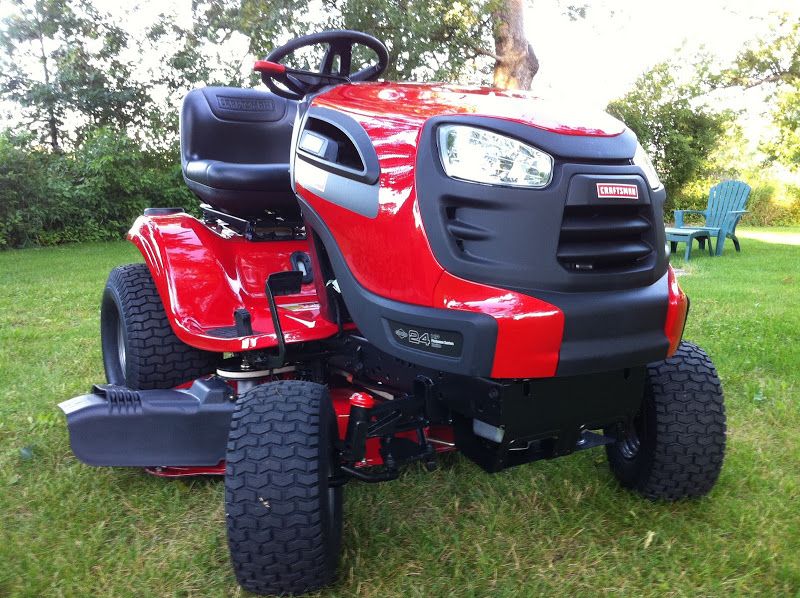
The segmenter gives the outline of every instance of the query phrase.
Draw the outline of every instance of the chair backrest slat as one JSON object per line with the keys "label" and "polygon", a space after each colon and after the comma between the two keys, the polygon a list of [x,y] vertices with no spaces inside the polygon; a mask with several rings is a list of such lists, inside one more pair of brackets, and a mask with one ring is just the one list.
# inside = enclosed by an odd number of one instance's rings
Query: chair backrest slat
{"label": "chair backrest slat", "polygon": [[744,209],[750,192],[750,188],[747,184],[740,181],[729,180],[720,183],[711,188],[707,207],[706,226],[718,228],[722,227],[726,222],[726,215],[730,212]]}

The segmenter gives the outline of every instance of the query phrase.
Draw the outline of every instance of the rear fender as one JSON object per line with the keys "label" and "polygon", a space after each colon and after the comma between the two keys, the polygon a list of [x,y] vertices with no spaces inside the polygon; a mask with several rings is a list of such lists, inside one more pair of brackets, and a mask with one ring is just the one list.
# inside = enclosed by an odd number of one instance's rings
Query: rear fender
{"label": "rear fender", "polygon": [[[140,251],[152,275],[172,328],[179,340],[199,349],[216,352],[236,352],[274,347],[277,342],[265,293],[265,282],[270,273],[293,269],[290,256],[297,251],[308,253],[308,240],[272,241],[249,241],[228,230],[214,230],[186,213],[150,216],[139,216],[128,234],[128,238]],[[287,343],[312,341],[330,337],[338,333],[338,326],[322,317],[314,285],[310,283],[303,286],[298,294],[278,298],[279,317]],[[238,336],[234,322],[234,310],[246,308],[251,314],[253,335]]]}

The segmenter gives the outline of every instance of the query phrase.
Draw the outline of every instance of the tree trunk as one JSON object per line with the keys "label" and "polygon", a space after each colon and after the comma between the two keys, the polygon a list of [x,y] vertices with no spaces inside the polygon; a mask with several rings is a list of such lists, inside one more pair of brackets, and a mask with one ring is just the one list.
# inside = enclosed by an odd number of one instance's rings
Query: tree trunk
{"label": "tree trunk", "polygon": [[524,29],[524,7],[523,0],[498,0],[496,7],[492,13],[496,60],[494,71],[493,83],[495,87],[506,89],[529,89],[533,78],[539,69],[539,63],[532,46],[528,41]]}
{"label": "tree trunk", "polygon": [[55,117],[52,108],[49,111],[48,125],[50,140],[51,147],[54,153],[60,153],[61,149],[59,143],[59,133],[58,128],[57,121]]}
{"label": "tree trunk", "polygon": [[[51,145],[53,152],[58,153],[60,152],[58,124],[52,99],[51,97],[48,101],[47,111],[48,115],[48,127]],[[42,65],[44,77],[45,86],[51,94],[53,93],[48,66],[47,56],[44,45],[44,35],[41,20],[37,14],[38,39],[41,53],[40,61]]]}

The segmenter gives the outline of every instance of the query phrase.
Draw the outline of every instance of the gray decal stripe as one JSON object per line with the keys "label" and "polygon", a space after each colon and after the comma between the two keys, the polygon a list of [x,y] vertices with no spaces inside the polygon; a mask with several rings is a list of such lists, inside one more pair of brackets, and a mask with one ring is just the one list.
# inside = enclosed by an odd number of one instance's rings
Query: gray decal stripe
{"label": "gray decal stripe", "polygon": [[378,215],[379,201],[379,185],[368,185],[325,170],[305,160],[298,154],[294,167],[295,181],[316,195],[330,202],[369,218],[374,218]]}

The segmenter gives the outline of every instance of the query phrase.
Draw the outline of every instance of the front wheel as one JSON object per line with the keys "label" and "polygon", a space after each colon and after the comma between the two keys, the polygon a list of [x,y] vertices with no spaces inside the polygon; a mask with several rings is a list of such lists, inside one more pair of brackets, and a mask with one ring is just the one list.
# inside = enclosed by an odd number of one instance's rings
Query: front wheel
{"label": "front wheel", "polygon": [[682,342],[674,355],[666,360],[649,365],[642,409],[627,430],[617,438],[617,442],[606,446],[610,468],[621,484],[653,500],[673,500],[704,495],[714,486],[722,466],[725,448],[726,421],[722,388],[714,365],[704,351],[694,344]]}
{"label": "front wheel", "polygon": [[331,400],[326,387],[307,381],[286,380],[259,385],[239,397],[232,420],[226,457],[225,500],[228,537],[231,559],[238,582],[246,590],[259,594],[299,594],[316,590],[333,581],[341,547],[343,488],[328,484],[335,466],[336,422]]}

